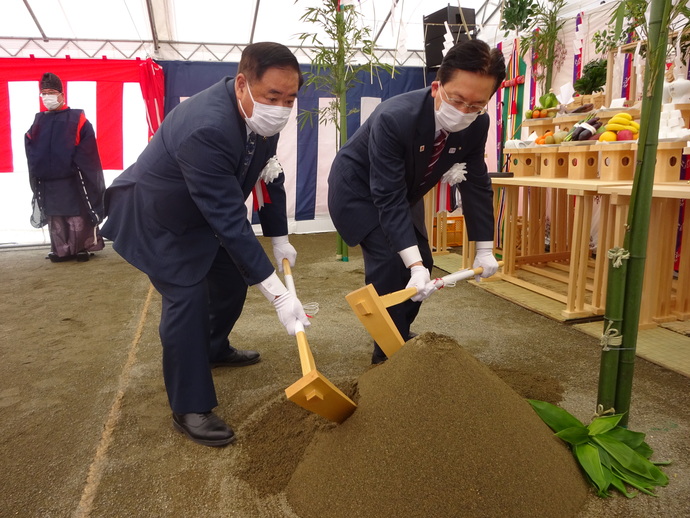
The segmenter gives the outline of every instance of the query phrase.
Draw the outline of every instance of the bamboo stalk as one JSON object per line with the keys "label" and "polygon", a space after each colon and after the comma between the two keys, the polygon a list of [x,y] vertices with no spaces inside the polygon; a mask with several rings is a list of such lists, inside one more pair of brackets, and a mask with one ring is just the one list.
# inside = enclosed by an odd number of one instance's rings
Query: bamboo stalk
{"label": "bamboo stalk", "polygon": [[671,2],[667,0],[652,0],[650,9],[648,65],[645,70],[641,120],[645,122],[641,125],[638,143],[638,161],[631,196],[629,218],[623,247],[631,253],[626,278],[622,329],[623,333],[623,346],[620,353],[616,389],[615,406],[617,413],[625,414],[619,425],[626,426],[629,418],[643,282],[649,226],[660,117],[666,49]]}
{"label": "bamboo stalk", "polygon": [[624,256],[626,250],[619,248],[609,249],[609,269],[607,285],[604,325],[602,340],[602,347],[597,403],[598,414],[615,408],[616,389],[618,374],[621,339],[620,338],[623,325],[623,313],[627,267],[627,260]]}
{"label": "bamboo stalk", "polygon": [[[338,114],[339,123],[337,129],[339,136],[338,151],[346,143],[348,138],[347,131],[347,101],[346,97],[348,86],[347,88],[345,73],[347,64],[345,60],[346,34],[344,15],[341,9],[336,13],[336,27],[338,38],[336,65],[335,70],[340,73],[337,82],[336,90],[338,94]],[[342,237],[338,234],[338,259],[344,262],[349,262],[349,253],[347,244],[343,241]]]}

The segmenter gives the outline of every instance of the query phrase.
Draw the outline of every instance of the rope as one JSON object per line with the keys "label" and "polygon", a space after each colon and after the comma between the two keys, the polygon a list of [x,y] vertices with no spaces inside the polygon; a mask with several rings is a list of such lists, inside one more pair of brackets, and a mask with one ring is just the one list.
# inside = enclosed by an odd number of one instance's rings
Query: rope
{"label": "rope", "polygon": [[610,351],[612,346],[617,349],[621,348],[619,347],[622,343],[622,336],[617,329],[612,329],[613,321],[609,320],[607,327],[600,339],[600,344],[602,345],[603,351]]}
{"label": "rope", "polygon": [[613,260],[613,267],[618,268],[622,265],[622,261],[629,259],[630,253],[626,250],[620,247],[616,247],[609,250],[607,255],[608,259]]}
{"label": "rope", "polygon": [[607,415],[613,415],[615,414],[615,410],[613,407],[606,410],[604,410],[603,405],[599,404],[598,403],[596,410],[596,411],[593,416],[593,419]]}
{"label": "rope", "polygon": [[631,350],[635,350],[635,348],[623,348],[619,346],[623,344],[623,337],[617,329],[612,329],[613,321],[609,320],[606,329],[600,338],[600,343],[602,347],[602,351],[610,351],[614,349],[618,351]]}

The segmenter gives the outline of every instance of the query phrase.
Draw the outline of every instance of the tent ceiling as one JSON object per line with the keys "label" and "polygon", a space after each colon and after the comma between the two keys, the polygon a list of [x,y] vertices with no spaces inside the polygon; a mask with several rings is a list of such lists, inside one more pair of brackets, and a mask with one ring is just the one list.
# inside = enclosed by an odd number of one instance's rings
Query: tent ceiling
{"label": "tent ceiling", "polygon": [[[320,27],[299,21],[307,7],[322,6],[323,0],[254,0],[250,1],[206,0],[27,0],[3,0],[3,15],[0,19],[0,57],[61,57],[65,56],[95,58],[103,56],[114,58],[150,57],[168,59],[235,61],[246,44],[255,41],[278,41],[293,48],[300,61],[309,62],[310,48],[301,48],[297,33],[317,32]],[[451,5],[475,9],[481,38],[491,42],[501,38],[497,28],[502,0],[359,0],[358,8],[363,16],[363,23],[371,29],[382,59],[400,64],[423,64],[424,34],[423,17]]]}

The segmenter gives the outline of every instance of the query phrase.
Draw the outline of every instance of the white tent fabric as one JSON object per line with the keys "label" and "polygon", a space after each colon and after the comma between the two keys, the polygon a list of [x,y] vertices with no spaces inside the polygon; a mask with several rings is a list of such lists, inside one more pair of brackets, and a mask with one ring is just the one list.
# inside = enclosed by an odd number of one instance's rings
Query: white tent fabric
{"label": "white tent fabric", "polygon": [[[251,41],[279,41],[293,48],[300,61],[308,62],[309,52],[299,52],[296,33],[317,31],[318,27],[298,21],[306,8],[322,5],[322,0],[255,0],[247,2],[219,0],[14,0],[3,0],[3,14],[0,18],[0,57],[53,57],[130,59],[136,57],[175,60],[203,60],[237,62],[242,49]],[[423,66],[424,42],[423,17],[451,5],[475,9],[480,38],[493,44],[504,39],[499,29],[500,1],[404,0],[350,0],[362,12],[362,23],[370,27],[383,60],[402,66]],[[46,230],[31,229],[28,222],[30,194],[23,148],[23,134],[30,126],[35,112],[37,84],[13,81],[10,85],[12,146],[14,153],[14,174],[0,174],[0,244],[49,242]],[[332,127],[322,126],[319,130],[319,161],[317,209],[315,221],[291,221],[291,232],[332,230],[325,203],[327,173],[335,151],[335,133]],[[127,84],[124,98],[124,168],[134,161],[147,142],[146,121],[138,85]],[[297,167],[295,149],[297,122],[282,132],[279,157],[286,171],[290,214],[294,214],[295,194],[290,178]],[[582,1],[569,4],[566,11],[573,17],[579,12],[587,12],[587,27],[584,63],[594,57],[590,34],[609,19],[603,6],[592,11],[591,7],[601,2]],[[83,108],[97,131],[94,82],[69,82],[69,94],[76,107]],[[572,42],[575,37],[573,20],[569,20],[564,33],[568,55],[553,85],[558,87],[572,79]],[[489,168],[495,171],[495,133],[492,128],[487,146]],[[380,100],[362,98],[360,107],[365,117]],[[106,171],[106,182],[110,182],[121,171]],[[509,58],[511,38],[504,40],[504,54]]]}
{"label": "white tent fabric", "polygon": [[[0,54],[14,57],[36,55],[60,56],[68,53],[73,57],[152,57],[156,59],[183,59],[236,61],[243,45],[257,41],[276,41],[292,47],[301,45],[297,34],[315,32],[317,26],[299,20],[307,8],[322,6],[324,0],[109,0],[3,0],[3,15],[0,19]],[[422,65],[424,42],[423,17],[452,5],[476,10],[482,40],[495,41],[501,0],[349,0],[362,15],[362,24],[369,28],[378,48],[393,50],[384,54],[389,61],[394,57],[403,65],[411,55],[405,49],[413,50],[414,66]],[[295,53],[307,63],[309,53]],[[400,55],[395,55],[396,49],[401,49]]]}

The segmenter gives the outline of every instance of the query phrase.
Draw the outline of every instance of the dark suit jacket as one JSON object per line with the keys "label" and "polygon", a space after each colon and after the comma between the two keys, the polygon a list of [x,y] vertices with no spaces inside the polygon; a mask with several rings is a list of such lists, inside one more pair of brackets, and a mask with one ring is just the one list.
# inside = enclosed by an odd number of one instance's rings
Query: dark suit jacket
{"label": "dark suit jacket", "polygon": [[432,151],[435,132],[434,100],[430,94],[430,87],[398,95],[382,102],[342,148],[333,162],[329,178],[329,212],[338,231],[349,246],[355,246],[378,225],[382,227],[393,250],[399,251],[417,244],[414,226],[425,236],[422,198],[454,163],[466,163],[467,179],[459,184],[464,215],[470,241],[493,241],[493,193],[484,158],[486,140],[489,126],[489,115],[480,116],[465,130],[449,135],[444,149],[429,180],[422,185]]}
{"label": "dark suit jacket", "polygon": [[[151,141],[134,164],[120,175],[106,191],[106,210],[108,218],[102,230],[103,235],[113,240],[113,246],[127,261],[152,277],[186,287],[203,279],[216,255],[219,244],[225,248],[249,286],[261,282],[273,272],[274,268],[256,237],[248,220],[245,203],[268,159],[275,154],[278,136],[268,138],[258,137],[255,154],[246,175],[241,175],[242,163],[246,153],[247,126],[238,112],[233,79],[228,77],[181,103],[167,115]],[[259,211],[264,236],[287,235],[287,220],[285,204],[284,178],[282,174],[268,186],[271,201]]]}

